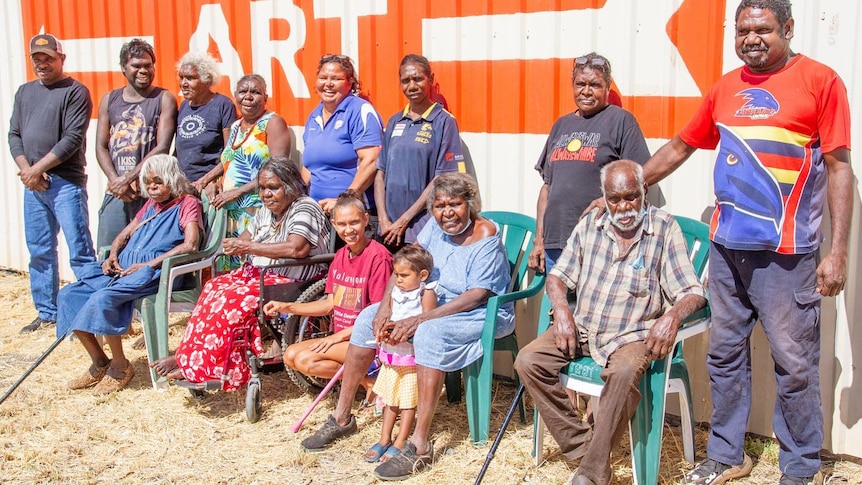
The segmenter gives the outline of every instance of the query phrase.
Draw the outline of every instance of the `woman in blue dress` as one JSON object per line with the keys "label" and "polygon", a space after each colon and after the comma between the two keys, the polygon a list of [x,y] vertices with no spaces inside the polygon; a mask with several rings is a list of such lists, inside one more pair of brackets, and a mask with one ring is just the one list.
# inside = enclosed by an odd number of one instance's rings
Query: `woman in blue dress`
{"label": "woman in blue dress", "polygon": [[[417,237],[417,243],[429,251],[434,260],[437,283],[438,307],[428,312],[397,321],[391,321],[390,292],[394,284],[391,279],[381,303],[369,306],[360,313],[355,322],[346,358],[341,390],[335,412],[319,430],[300,444],[306,449],[313,451],[323,449],[336,439],[357,432],[356,420],[350,413],[353,396],[364,374],[374,357],[378,339],[394,345],[412,338],[414,344],[419,396],[416,425],[413,435],[397,455],[376,468],[374,475],[383,480],[405,479],[431,463],[433,453],[428,437],[446,372],[458,370],[479,359],[483,352],[480,340],[484,324],[487,299],[508,292],[510,281],[509,266],[498,225],[479,215],[480,201],[475,181],[468,174],[448,173],[437,176],[431,184],[428,207],[432,217]],[[502,306],[497,316],[495,336],[499,337],[512,332],[515,326],[513,307],[510,303]]]}
{"label": "woman in blue dress", "polygon": [[[128,330],[131,320],[134,300],[158,292],[162,261],[169,256],[190,253],[197,250],[203,227],[201,208],[198,199],[189,194],[190,186],[182,172],[176,158],[168,155],[155,155],[145,161],[140,171],[139,182],[147,202],[134,218],[113,241],[108,257],[102,262],[93,262],[84,267],[77,282],[64,287],[59,291],[57,330],[58,336],[64,336],[73,331],[92,359],[92,364],[88,370],[69,382],[69,389],[81,389],[94,386],[94,393],[105,394],[119,390],[126,386],[134,375],[134,369],[123,353],[122,337]],[[104,335],[113,356],[109,359],[94,335]]]}

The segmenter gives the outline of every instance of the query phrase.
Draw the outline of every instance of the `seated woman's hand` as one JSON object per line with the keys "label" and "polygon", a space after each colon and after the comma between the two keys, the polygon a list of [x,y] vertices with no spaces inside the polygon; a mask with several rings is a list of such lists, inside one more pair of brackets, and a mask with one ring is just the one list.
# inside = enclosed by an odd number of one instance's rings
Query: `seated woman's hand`
{"label": "seated woman's hand", "polygon": [[119,264],[117,256],[111,253],[102,263],[102,268],[103,274],[108,275],[112,275],[120,272],[123,270]]}
{"label": "seated woman's hand", "polygon": [[133,273],[149,265],[146,263],[134,263],[124,270],[120,271],[119,276],[123,277]]}
{"label": "seated woman's hand", "polygon": [[248,253],[249,242],[238,238],[225,238],[223,242],[223,250],[226,255],[242,255]]}
{"label": "seated woman's hand", "polygon": [[290,308],[291,304],[287,302],[275,301],[270,301],[265,303],[263,309],[264,314],[268,316],[277,316],[281,314],[286,314],[291,313]]}
{"label": "seated woman's hand", "polygon": [[383,309],[382,304],[372,322],[372,331],[379,341],[381,340],[384,333],[391,330],[393,324],[390,320],[391,314],[391,310],[385,309]]}
{"label": "seated woman's hand", "polygon": [[324,353],[326,352],[334,345],[342,341],[335,336],[331,335],[326,337],[318,339],[312,344],[308,345],[308,350],[313,352]]}
{"label": "seated woman's hand", "polygon": [[394,322],[391,333],[383,339],[387,343],[394,345],[407,341],[407,339],[413,336],[421,322],[418,316],[415,316]]}

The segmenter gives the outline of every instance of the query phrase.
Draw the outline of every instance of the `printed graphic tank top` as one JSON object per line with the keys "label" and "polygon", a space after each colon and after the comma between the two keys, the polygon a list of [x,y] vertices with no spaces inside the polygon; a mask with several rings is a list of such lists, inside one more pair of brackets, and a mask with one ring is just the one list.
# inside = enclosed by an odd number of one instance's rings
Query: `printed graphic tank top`
{"label": "printed graphic tank top", "polygon": [[157,87],[142,101],[131,103],[124,100],[122,95],[124,87],[114,90],[109,94],[108,110],[110,129],[108,148],[116,173],[121,176],[133,170],[136,166],[153,147],[157,140],[157,131],[161,110],[161,96],[164,89]]}

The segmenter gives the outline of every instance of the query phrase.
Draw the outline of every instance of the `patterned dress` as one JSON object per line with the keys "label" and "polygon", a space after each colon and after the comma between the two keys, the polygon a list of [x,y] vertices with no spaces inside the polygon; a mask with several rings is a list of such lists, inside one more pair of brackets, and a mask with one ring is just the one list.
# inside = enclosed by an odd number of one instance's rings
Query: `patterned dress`
{"label": "patterned dress", "polygon": [[[266,129],[269,121],[275,113],[268,111],[261,116],[248,132],[241,132],[242,118],[233,123],[226,145],[220,157],[224,170],[222,191],[238,188],[256,179],[260,167],[270,155],[267,139]],[[257,191],[244,194],[225,206],[228,216],[226,237],[237,237],[244,232],[248,224],[261,204],[261,200]],[[220,271],[227,271],[238,268],[242,263],[242,259],[236,256],[220,258],[216,268]]]}
{"label": "patterned dress", "polygon": [[[178,365],[187,381],[197,383],[220,379],[224,376],[223,390],[231,391],[243,386],[251,376],[244,354],[234,346],[235,334],[248,326],[251,330],[251,347],[256,356],[263,353],[260,330],[256,322],[260,293],[260,269],[247,261],[238,269],[211,279],[205,285],[187,326],[184,335],[175,355]],[[296,234],[306,239],[312,246],[309,256],[323,254],[328,250],[330,233],[325,217],[319,205],[309,197],[305,196],[296,200],[289,208],[281,223],[275,223],[270,211],[263,206],[250,222],[248,228],[254,241],[274,243],[285,241],[290,234]],[[274,285],[305,280],[320,274],[325,270],[325,265],[282,268],[280,273],[267,272],[264,285]],[[274,261],[248,257],[249,261],[269,263]]]}

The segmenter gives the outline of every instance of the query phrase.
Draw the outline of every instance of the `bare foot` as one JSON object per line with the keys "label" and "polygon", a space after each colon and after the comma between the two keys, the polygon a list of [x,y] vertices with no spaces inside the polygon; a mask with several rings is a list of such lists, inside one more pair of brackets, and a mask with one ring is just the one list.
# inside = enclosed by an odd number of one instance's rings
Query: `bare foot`
{"label": "bare foot", "polygon": [[146,347],[146,341],[144,336],[142,335],[137,339],[133,342],[132,347],[133,349],[138,350],[144,350]]}
{"label": "bare foot", "polygon": [[148,365],[153,369],[161,376],[171,379],[184,379],[182,373],[177,364],[176,357],[172,355],[158,360]]}

